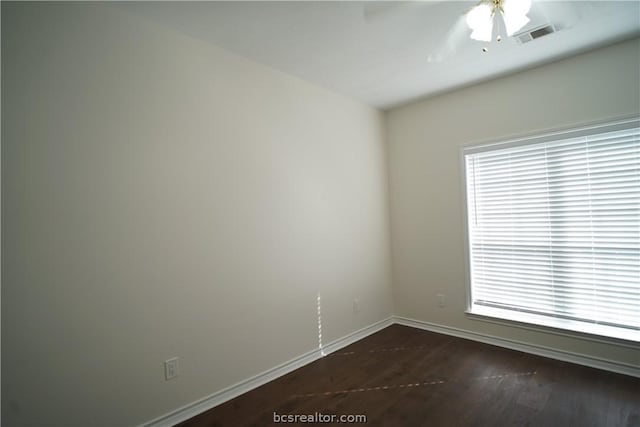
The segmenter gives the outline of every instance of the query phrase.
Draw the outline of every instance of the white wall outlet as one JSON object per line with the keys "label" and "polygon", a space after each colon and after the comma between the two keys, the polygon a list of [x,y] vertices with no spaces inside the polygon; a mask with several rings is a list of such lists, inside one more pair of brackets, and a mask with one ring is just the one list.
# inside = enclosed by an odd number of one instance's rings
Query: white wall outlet
{"label": "white wall outlet", "polygon": [[165,364],[165,380],[169,380],[178,376],[179,372],[178,367],[178,363],[179,357],[174,357],[176,358],[169,359],[164,362]]}
{"label": "white wall outlet", "polygon": [[442,308],[446,307],[445,306],[445,296],[442,294],[437,294],[436,297],[436,301],[437,307]]}
{"label": "white wall outlet", "polygon": [[358,314],[360,311],[360,303],[359,299],[354,299],[353,302],[353,312],[354,314]]}

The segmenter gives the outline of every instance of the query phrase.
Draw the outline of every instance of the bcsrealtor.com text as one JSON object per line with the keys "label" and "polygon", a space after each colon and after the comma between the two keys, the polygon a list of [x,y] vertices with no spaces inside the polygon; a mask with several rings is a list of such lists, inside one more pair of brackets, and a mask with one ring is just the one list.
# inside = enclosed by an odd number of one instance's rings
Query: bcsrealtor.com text
{"label": "bcsrealtor.com text", "polygon": [[276,423],[367,423],[367,416],[363,414],[345,414],[341,415],[333,414],[324,414],[317,412],[313,414],[287,414],[281,415],[274,412],[273,415],[273,422]]}

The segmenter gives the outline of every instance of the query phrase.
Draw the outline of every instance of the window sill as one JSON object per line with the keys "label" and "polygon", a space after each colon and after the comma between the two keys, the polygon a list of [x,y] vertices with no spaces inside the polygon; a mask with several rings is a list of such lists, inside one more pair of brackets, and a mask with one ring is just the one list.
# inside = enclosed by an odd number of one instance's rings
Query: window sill
{"label": "window sill", "polygon": [[517,312],[489,307],[476,306],[466,312],[467,317],[471,319],[520,328],[574,338],[586,339],[607,344],[613,344],[638,349],[640,342],[640,331],[582,322],[548,317],[539,315]]}

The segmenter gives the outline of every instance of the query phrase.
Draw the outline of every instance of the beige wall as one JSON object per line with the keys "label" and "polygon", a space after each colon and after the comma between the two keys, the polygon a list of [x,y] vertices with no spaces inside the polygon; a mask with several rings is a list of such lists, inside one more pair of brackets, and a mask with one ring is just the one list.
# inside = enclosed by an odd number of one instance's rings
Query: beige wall
{"label": "beige wall", "polygon": [[[145,422],[318,347],[316,294],[322,294],[323,336],[325,343],[392,315],[386,163],[382,114],[370,107],[99,4],[9,4],[2,2],[2,204],[3,208],[2,359],[2,425],[123,426]],[[180,377],[164,381],[163,360],[180,356]],[[352,314],[352,299],[360,299],[360,313]]]}
{"label": "beige wall", "polygon": [[[387,131],[390,172],[394,302],[397,315],[465,330],[608,359],[631,365],[640,365],[640,350],[541,333],[468,319],[465,315],[466,299],[461,173],[459,156],[461,144],[489,140],[633,114],[640,113],[640,41],[636,39],[558,62],[398,108],[387,113]],[[440,293],[446,295],[446,308],[436,308],[436,295]]]}
{"label": "beige wall", "polygon": [[[323,339],[326,343],[392,314],[390,259],[394,264],[395,314],[420,320],[630,363],[639,363],[639,351],[466,319],[459,157],[461,144],[640,112],[640,42],[636,40],[386,112],[388,158],[384,142],[385,116],[369,107],[100,4],[12,4],[2,3],[2,268],[2,425],[134,425],[150,420],[317,347],[316,294],[322,294]],[[163,379],[163,360],[180,356],[181,376],[169,382]],[[388,206],[392,211],[393,257],[389,252]],[[435,294],[446,294],[446,308],[436,308]],[[352,299],[360,299],[361,313],[352,314]],[[391,201],[387,195],[387,165],[391,175]]]}

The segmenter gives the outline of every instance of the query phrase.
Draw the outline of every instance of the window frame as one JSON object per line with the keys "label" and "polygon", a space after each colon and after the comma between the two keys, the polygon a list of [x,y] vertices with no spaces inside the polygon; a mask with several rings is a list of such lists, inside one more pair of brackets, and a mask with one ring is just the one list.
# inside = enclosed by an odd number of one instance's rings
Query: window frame
{"label": "window frame", "polygon": [[469,214],[467,204],[467,177],[466,156],[470,154],[533,144],[543,143],[561,139],[565,139],[584,136],[595,133],[622,130],[640,126],[640,115],[633,115],[608,119],[594,122],[570,125],[565,127],[539,131],[502,138],[459,144],[459,160],[461,175],[461,188],[465,275],[465,295],[466,299],[465,316],[469,319],[535,331],[575,338],[580,338],[608,344],[614,343],[621,346],[636,349],[640,343],[640,339],[608,335],[596,331],[565,328],[556,325],[532,323],[518,319],[510,319],[485,313],[473,312],[473,292],[471,280],[471,259],[469,225]]}

